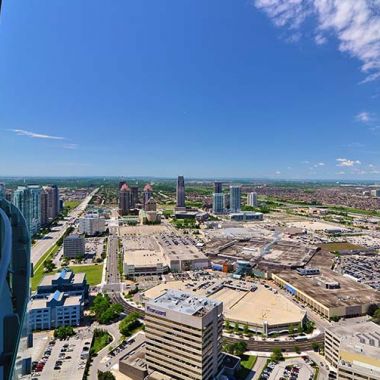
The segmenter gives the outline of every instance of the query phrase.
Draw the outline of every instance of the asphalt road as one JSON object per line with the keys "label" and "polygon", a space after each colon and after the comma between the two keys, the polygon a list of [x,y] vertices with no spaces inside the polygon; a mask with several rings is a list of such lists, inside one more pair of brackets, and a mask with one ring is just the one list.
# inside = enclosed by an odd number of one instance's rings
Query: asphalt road
{"label": "asphalt road", "polygon": [[103,292],[120,292],[121,290],[120,277],[118,269],[118,237],[115,235],[110,235],[108,239],[108,252],[106,266],[106,283],[103,287]]}
{"label": "asphalt road", "polygon": [[86,208],[93,196],[99,189],[95,189],[90,195],[86,197],[78,207],[71,211],[67,218],[42,239],[38,240],[33,246],[31,252],[31,262],[35,265],[38,261],[51,247],[55,245],[58,240],[63,236],[69,226],[71,225],[70,220],[77,219],[80,215]]}

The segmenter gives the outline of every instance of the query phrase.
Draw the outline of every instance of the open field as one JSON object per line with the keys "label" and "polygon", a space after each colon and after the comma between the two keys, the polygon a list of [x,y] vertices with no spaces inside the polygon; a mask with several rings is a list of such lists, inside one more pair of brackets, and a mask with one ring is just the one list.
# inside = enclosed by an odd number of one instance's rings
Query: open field
{"label": "open field", "polygon": [[347,242],[334,242],[332,243],[326,243],[321,245],[320,248],[327,251],[332,252],[343,250],[350,250],[363,249],[364,247]]}
{"label": "open field", "polygon": [[70,269],[75,273],[86,273],[87,281],[90,285],[96,285],[100,283],[102,279],[103,264],[100,264],[96,265],[85,265],[69,266]]}
{"label": "open field", "polygon": [[70,210],[74,209],[82,202],[78,200],[73,200],[71,201],[65,201],[64,203],[64,207]]}

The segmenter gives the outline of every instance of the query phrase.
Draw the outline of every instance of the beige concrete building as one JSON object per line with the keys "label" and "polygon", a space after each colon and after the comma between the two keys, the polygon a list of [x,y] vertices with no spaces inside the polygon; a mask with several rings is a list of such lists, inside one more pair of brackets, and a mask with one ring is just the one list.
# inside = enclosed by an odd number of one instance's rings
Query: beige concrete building
{"label": "beige concrete building", "polygon": [[314,310],[324,317],[328,319],[335,317],[355,317],[365,315],[371,305],[375,304],[380,305],[380,293],[366,286],[334,272],[323,269],[320,276],[303,276],[295,271],[284,271],[271,275],[272,279],[280,286],[299,300],[310,306]]}
{"label": "beige concrete building", "polygon": [[149,372],[157,372],[176,380],[209,380],[215,377],[221,369],[223,357],[221,351],[221,344],[223,324],[223,303],[205,298],[195,297],[191,294],[175,290],[168,291],[154,299],[147,302],[145,307],[146,357]]}
{"label": "beige concrete building", "polygon": [[349,323],[345,322],[326,330],[325,335],[325,357],[328,362],[337,372],[337,380],[380,380],[380,327],[373,322]]}
{"label": "beige concrete building", "polygon": [[224,319],[234,325],[237,323],[242,330],[247,325],[250,331],[268,336],[275,334],[284,333],[288,332],[291,325],[295,329],[306,320],[306,311],[295,305],[284,296],[276,292],[270,290],[259,284],[245,283],[238,281],[228,279],[212,281],[206,280],[197,283],[194,281],[173,281],[166,283],[162,283],[144,292],[145,300],[153,299],[171,289],[182,291],[189,292],[198,297],[207,297],[213,300],[218,301],[223,303],[224,315]]}

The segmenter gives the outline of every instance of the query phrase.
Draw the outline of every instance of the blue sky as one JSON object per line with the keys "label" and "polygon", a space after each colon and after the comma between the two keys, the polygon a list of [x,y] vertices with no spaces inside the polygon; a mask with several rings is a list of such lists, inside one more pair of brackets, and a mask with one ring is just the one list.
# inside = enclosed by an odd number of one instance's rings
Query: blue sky
{"label": "blue sky", "polygon": [[97,0],[38,0],[18,1],[4,0],[0,24],[0,175],[95,175],[146,176],[233,177],[380,179],[380,24],[380,4],[369,0],[343,1],[333,0],[288,1],[280,0],[115,0],[108,2]]}

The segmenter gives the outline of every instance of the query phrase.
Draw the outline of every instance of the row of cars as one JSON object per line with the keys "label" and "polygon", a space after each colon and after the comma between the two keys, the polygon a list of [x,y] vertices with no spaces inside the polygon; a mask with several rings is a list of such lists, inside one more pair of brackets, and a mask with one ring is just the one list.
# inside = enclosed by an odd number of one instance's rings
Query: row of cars
{"label": "row of cars", "polygon": [[70,360],[72,357],[70,355],[66,356],[66,352],[67,353],[73,352],[73,348],[67,343],[65,344],[64,344],[60,351],[58,358],[55,363],[54,370],[60,370],[63,363],[63,360]]}
{"label": "row of cars", "polygon": [[276,367],[277,363],[275,362],[270,362],[267,366],[263,371],[261,374],[260,379],[261,380],[268,380],[274,368]]}
{"label": "row of cars", "polygon": [[44,356],[38,361],[33,361],[32,364],[32,379],[39,376],[43,370],[52,352],[52,350],[55,344],[55,340],[51,340],[48,345],[44,353]]}

